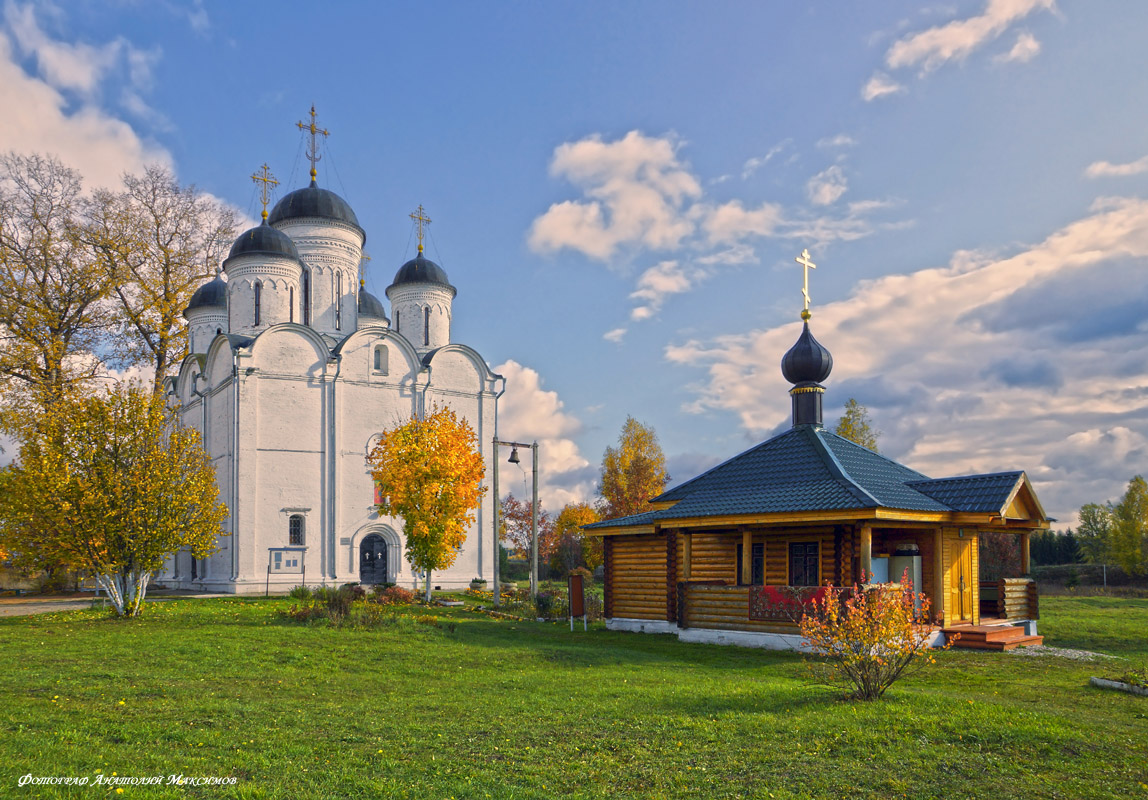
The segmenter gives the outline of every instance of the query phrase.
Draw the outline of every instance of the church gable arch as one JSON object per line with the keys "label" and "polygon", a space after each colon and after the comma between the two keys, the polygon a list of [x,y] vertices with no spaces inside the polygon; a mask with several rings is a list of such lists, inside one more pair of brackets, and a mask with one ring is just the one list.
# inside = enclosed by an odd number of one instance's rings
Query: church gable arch
{"label": "church gable arch", "polygon": [[494,384],[500,377],[491,371],[480,355],[470,347],[459,344],[451,344],[435,349],[425,357],[425,363],[432,367],[433,378],[431,388],[494,392]]}
{"label": "church gable arch", "polygon": [[318,375],[323,371],[330,351],[324,341],[310,328],[294,323],[285,323],[268,328],[256,338],[252,346],[252,365],[261,371],[269,373]]}

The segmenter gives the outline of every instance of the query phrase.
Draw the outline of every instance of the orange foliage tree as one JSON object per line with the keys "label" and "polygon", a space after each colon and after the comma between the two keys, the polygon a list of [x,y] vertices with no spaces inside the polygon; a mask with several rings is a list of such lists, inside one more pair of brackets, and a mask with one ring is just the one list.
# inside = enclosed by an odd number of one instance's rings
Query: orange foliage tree
{"label": "orange foliage tree", "polygon": [[599,489],[602,518],[613,519],[646,511],[648,500],[662,493],[670,477],[667,472],[665,458],[654,429],[628,416],[619,438],[618,447],[607,447],[603,457]]}
{"label": "orange foliage tree", "polygon": [[[517,557],[529,558],[531,552],[532,500],[520,501],[511,494],[502,499],[500,516],[501,524],[501,540],[506,543]],[[538,518],[538,547],[540,560],[544,562],[550,558],[556,545],[553,517],[543,509],[539,507]]]}
{"label": "orange foliage tree", "polygon": [[911,579],[905,573],[900,586],[854,587],[850,591],[828,585],[806,607],[799,623],[804,645],[823,659],[814,667],[828,683],[844,688],[847,697],[866,700],[880,699],[889,686],[909,671],[935,662],[931,646],[933,628],[929,620],[929,600],[925,595],[913,592]]}
{"label": "orange foliage tree", "polygon": [[426,599],[430,599],[432,570],[448,568],[455,560],[486,490],[482,483],[485,471],[482,457],[477,450],[474,431],[466,420],[461,420],[449,408],[436,408],[422,419],[415,418],[384,433],[368,458],[381,502],[377,506],[379,513],[403,518],[407,561],[426,576]]}
{"label": "orange foliage tree", "polygon": [[561,569],[567,572],[579,566],[584,566],[592,570],[602,563],[603,559],[602,541],[600,537],[586,536],[582,530],[582,526],[599,521],[601,517],[595,508],[587,503],[570,503],[563,507],[554,524],[556,541],[555,556]]}

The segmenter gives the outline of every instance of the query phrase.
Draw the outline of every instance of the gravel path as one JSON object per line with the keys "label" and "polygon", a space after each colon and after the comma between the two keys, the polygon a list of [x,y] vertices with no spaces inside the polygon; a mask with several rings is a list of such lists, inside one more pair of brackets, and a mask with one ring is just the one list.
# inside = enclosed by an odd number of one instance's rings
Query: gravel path
{"label": "gravel path", "polygon": [[1006,652],[1014,655],[1027,656],[1052,656],[1081,661],[1092,661],[1102,659],[1111,659],[1117,657],[1106,654],[1083,650],[1038,645],[1036,646],[1020,647]]}

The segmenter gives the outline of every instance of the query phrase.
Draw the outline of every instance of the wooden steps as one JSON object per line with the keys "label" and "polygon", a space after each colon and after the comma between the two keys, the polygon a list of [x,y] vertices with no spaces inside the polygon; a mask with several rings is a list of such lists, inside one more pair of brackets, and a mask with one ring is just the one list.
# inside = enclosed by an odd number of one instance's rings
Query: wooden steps
{"label": "wooden steps", "polygon": [[962,625],[942,629],[947,641],[952,641],[954,648],[993,650],[998,651],[1015,649],[1016,647],[1042,645],[1043,636],[1027,636],[1023,627],[1011,625],[981,626]]}

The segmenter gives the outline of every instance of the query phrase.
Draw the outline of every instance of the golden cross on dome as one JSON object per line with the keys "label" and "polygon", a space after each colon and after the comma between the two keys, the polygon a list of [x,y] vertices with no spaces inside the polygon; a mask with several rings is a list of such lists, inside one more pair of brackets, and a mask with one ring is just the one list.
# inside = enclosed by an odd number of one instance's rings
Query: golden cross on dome
{"label": "golden cross on dome", "polygon": [[272,186],[277,186],[279,182],[275,179],[268,166],[265,162],[259,173],[252,174],[251,178],[254,182],[263,184],[260,189],[262,208],[262,219],[266,220],[268,217],[267,207],[270,199],[270,190]]}
{"label": "golden cross on dome", "polygon": [[808,287],[808,270],[817,267],[810,259],[810,255],[807,249],[803,249],[802,253],[799,257],[795,258],[796,262],[803,266],[804,278],[804,283],[802,291],[804,302],[804,307],[801,315],[803,320],[807,320],[812,316],[809,310],[810,298]]}
{"label": "golden cross on dome", "polygon": [[365,262],[371,261],[371,257],[366,252],[362,252],[359,266],[360,280],[360,287],[365,288],[365,268],[366,266]]}
{"label": "golden cross on dome", "polygon": [[310,138],[310,144],[307,156],[312,165],[310,175],[314,182],[317,176],[316,164],[321,158],[319,151],[317,137],[318,135],[329,136],[329,130],[317,128],[316,119],[317,114],[313,104],[310,110],[310,123],[306,124],[301,121],[297,122],[297,127],[301,130],[305,130],[309,132]]}
{"label": "golden cross on dome", "polygon": [[424,225],[430,225],[431,219],[425,216],[424,207],[420,204],[416,212],[413,212],[409,215],[411,219],[416,221],[418,228],[417,237],[418,235],[418,252],[423,253]]}

